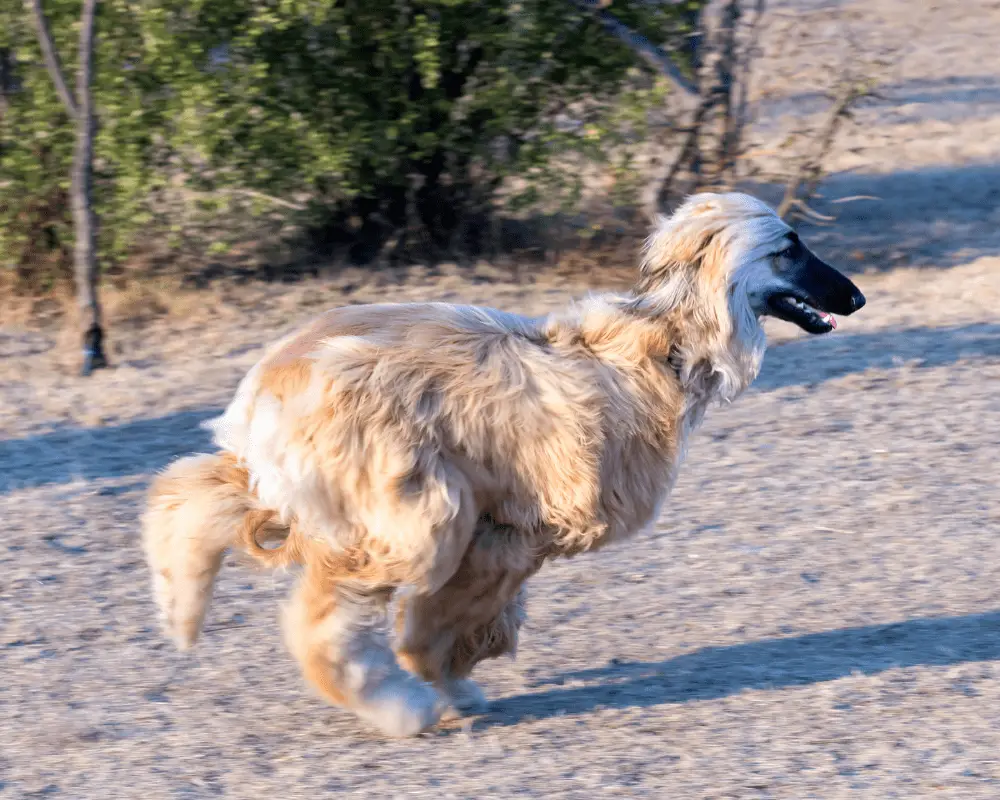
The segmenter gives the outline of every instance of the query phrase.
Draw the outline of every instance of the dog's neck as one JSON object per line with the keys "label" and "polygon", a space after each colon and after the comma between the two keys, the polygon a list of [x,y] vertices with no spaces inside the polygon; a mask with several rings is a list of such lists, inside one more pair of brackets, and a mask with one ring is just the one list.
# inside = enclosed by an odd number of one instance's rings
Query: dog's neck
{"label": "dog's neck", "polygon": [[625,294],[606,294],[590,298],[574,308],[548,318],[545,325],[546,337],[553,342],[562,342],[568,346],[583,345],[605,360],[636,365],[647,360],[660,364],[675,375],[689,403],[704,406],[714,402],[730,402],[746,389],[757,376],[763,356],[765,341],[759,323],[740,337],[735,333],[727,334],[711,320],[705,320],[681,306],[663,306],[636,292]]}
{"label": "dog's neck", "polygon": [[682,306],[664,306],[650,301],[642,294],[632,293],[623,308],[629,314],[650,321],[664,332],[668,348],[665,353],[650,352],[650,357],[660,360],[675,374],[686,394],[694,401],[706,404],[716,401],[731,402],[750,386],[757,376],[762,362],[766,341],[762,329],[756,320],[751,330],[734,330],[727,332],[711,320],[704,320]]}

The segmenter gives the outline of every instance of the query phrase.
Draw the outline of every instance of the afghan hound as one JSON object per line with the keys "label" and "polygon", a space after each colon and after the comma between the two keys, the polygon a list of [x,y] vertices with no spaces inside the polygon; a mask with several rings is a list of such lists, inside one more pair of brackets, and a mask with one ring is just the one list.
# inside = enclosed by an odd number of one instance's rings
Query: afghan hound
{"label": "afghan hound", "polygon": [[660,220],[646,243],[636,285],[629,293],[598,295],[543,318],[528,318],[487,308],[439,303],[361,305],[332,310],[270,348],[242,381],[225,413],[208,424],[220,452],[178,459],[152,484],[143,538],[166,631],[185,649],[197,639],[225,549],[241,548],[269,567],[300,565],[298,583],[282,614],[286,644],[317,691],[389,736],[413,735],[437,723],[443,714],[472,713],[485,707],[485,697],[469,676],[479,661],[514,652],[525,613],[524,583],[548,559],[584,553],[627,539],[655,521],[676,477],[690,435],[711,403],[734,400],[756,378],[765,349],[762,316],[778,317],[817,335],[837,326],[831,312],[850,316],[866,301],[852,281],[814,255],[769,206],[745,194],[691,195],[672,216]]}

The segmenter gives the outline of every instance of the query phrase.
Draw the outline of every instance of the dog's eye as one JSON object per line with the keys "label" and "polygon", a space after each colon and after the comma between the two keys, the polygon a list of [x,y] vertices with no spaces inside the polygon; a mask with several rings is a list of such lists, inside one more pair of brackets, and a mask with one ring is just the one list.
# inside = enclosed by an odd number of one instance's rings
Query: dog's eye
{"label": "dog's eye", "polygon": [[798,236],[795,232],[788,232],[787,237],[789,243],[785,249],[779,254],[786,257],[794,257],[800,245],[800,240]]}
{"label": "dog's eye", "polygon": [[790,234],[788,238],[789,242],[785,248],[777,253],[776,257],[794,258],[800,245],[800,242],[798,238],[795,234]]}

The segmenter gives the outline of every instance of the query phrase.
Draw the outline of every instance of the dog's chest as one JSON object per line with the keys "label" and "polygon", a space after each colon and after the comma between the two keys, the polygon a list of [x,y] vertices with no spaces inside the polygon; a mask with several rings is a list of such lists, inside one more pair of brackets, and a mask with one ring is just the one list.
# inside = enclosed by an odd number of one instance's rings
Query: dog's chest
{"label": "dog's chest", "polygon": [[690,438],[702,422],[708,402],[705,398],[690,398],[673,418],[650,419],[650,425],[658,424],[659,436],[635,435],[621,437],[617,446],[612,446],[606,454],[602,468],[602,511],[607,525],[606,538],[610,542],[637,534],[656,522],[666,501],[674,487],[685,457]]}

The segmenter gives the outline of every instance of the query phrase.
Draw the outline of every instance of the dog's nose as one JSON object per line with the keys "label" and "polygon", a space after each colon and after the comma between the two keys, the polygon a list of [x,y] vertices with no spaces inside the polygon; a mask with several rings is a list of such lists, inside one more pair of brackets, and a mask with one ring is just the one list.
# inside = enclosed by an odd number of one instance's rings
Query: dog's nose
{"label": "dog's nose", "polygon": [[864,295],[859,291],[855,291],[855,292],[852,298],[852,312],[859,310],[864,307],[866,303],[866,299]]}

